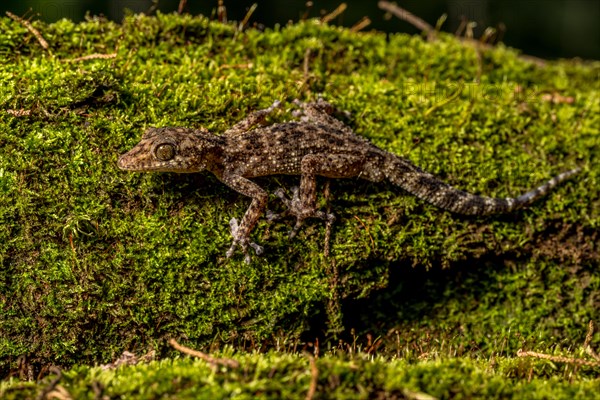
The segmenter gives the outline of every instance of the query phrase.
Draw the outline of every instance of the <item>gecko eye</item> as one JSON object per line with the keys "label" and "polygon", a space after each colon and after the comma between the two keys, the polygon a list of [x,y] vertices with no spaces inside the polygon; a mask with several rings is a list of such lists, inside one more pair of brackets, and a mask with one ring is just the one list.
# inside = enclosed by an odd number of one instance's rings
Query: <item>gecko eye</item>
{"label": "gecko eye", "polygon": [[163,161],[168,161],[172,159],[175,155],[175,149],[174,145],[168,143],[162,144],[161,144],[155,148],[155,155],[158,160]]}

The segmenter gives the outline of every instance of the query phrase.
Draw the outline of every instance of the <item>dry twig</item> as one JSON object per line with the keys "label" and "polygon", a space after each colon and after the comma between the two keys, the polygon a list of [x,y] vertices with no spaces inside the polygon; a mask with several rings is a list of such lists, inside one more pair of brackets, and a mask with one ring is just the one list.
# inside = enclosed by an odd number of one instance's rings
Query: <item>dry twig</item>
{"label": "dry twig", "polygon": [[310,70],[310,65],[311,49],[307,48],[305,51],[303,63],[303,72],[304,82],[302,83],[306,84],[308,82]]}
{"label": "dry twig", "polygon": [[178,14],[182,15],[187,5],[187,0],[180,0],[178,7]]}
{"label": "dry twig", "polygon": [[584,348],[585,352],[597,361],[600,362],[600,356],[592,349],[590,345],[594,332],[594,325],[593,320],[590,320],[588,327],[588,331],[586,335],[586,337],[584,341]]}
{"label": "dry twig", "polygon": [[50,396],[55,390],[59,381],[62,379],[62,372],[59,368],[52,366],[54,367],[50,367],[50,372],[56,374],[56,377],[52,379],[48,385],[38,394],[36,400],[43,400],[47,398],[51,398]]}
{"label": "dry twig", "polygon": [[416,16],[407,10],[396,5],[388,1],[378,1],[378,7],[387,12],[409,23],[427,34],[429,41],[435,37],[435,29],[429,24],[420,18]]}
{"label": "dry twig", "polygon": [[364,16],[364,17],[351,27],[350,30],[354,32],[357,32],[365,28],[371,24],[371,20],[366,16]]}
{"label": "dry twig", "polygon": [[8,113],[16,117],[28,116],[31,114],[31,110],[19,109],[20,110],[9,109],[5,111]]}
{"label": "dry twig", "polygon": [[[398,18],[406,21],[422,31],[427,33],[427,38],[430,42],[435,39],[436,30],[428,23],[406,10],[388,1],[379,1],[378,6],[383,10],[392,14]],[[465,29],[473,29],[469,25],[468,20],[464,20],[455,34],[456,37],[464,43],[477,46],[482,49],[491,49],[495,47],[487,43],[482,43],[481,41],[466,37],[459,37],[460,33]],[[523,54],[518,57],[520,58],[533,63],[539,66],[546,66],[546,61],[540,58],[533,56]]]}
{"label": "dry twig", "polygon": [[106,54],[94,53],[96,54],[91,54],[84,56],[71,59],[61,60],[64,62],[70,63],[84,61],[96,59],[112,59],[117,57],[117,53]]}
{"label": "dry twig", "polygon": [[226,23],[227,21],[227,14],[225,5],[223,0],[219,0],[218,2],[217,11],[217,18],[220,23]]}
{"label": "dry twig", "polygon": [[252,15],[256,9],[258,5],[259,4],[255,3],[251,5],[242,21],[239,23],[238,28],[238,32],[241,32],[247,25]]}
{"label": "dry twig", "polygon": [[341,3],[337,8],[330,13],[322,17],[321,20],[322,23],[328,23],[340,15],[345,11],[347,7],[347,3]]}
{"label": "dry twig", "polygon": [[38,30],[33,27],[30,22],[6,10],[6,15],[15,21],[20,23],[29,31],[33,34],[40,44],[44,50],[46,50],[51,54],[48,43],[43,37]]}
{"label": "dry twig", "polygon": [[354,215],[354,217],[362,226],[365,230],[367,234],[368,234],[372,245],[372,249],[375,250],[375,245],[374,240],[372,236],[369,231],[368,227],[365,224],[358,216]]}
{"label": "dry twig", "polygon": [[175,339],[170,339],[169,343],[172,347],[181,352],[188,355],[199,358],[214,366],[221,365],[232,368],[239,368],[240,366],[239,362],[235,360],[226,358],[217,358],[210,355],[184,346],[179,344]]}
{"label": "dry twig", "polygon": [[309,360],[311,371],[311,379],[309,389],[306,396],[306,400],[312,400],[316,393],[318,381],[318,376],[319,372],[316,364],[315,357],[307,353]]}
{"label": "dry twig", "polygon": [[565,363],[576,365],[583,365],[593,367],[600,367],[600,362],[591,361],[582,359],[562,356],[555,356],[547,354],[534,352],[530,351],[524,351],[520,350],[516,353],[518,357],[532,357],[536,358],[549,360],[549,361]]}
{"label": "dry twig", "polygon": [[[324,256],[327,258],[330,254],[330,244],[332,229],[333,221],[327,219],[326,224],[325,238],[324,249]],[[323,196],[327,204],[327,214],[331,214],[331,205],[329,197],[330,197],[330,179],[326,179],[323,192]]]}
{"label": "dry twig", "polygon": [[584,360],[584,359],[561,356],[554,356],[542,353],[518,350],[517,356],[522,357],[526,357],[526,356],[549,360],[555,362],[561,362],[581,366],[581,365],[593,367],[600,367],[600,358],[590,346],[594,331],[594,324],[592,320],[590,320],[583,346],[586,353],[593,357],[597,361]]}

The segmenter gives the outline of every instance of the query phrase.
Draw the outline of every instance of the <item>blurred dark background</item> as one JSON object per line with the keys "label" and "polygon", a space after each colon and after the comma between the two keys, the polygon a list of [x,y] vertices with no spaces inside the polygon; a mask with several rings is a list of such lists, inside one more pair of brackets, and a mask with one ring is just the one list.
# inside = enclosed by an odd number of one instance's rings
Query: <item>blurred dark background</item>
{"label": "blurred dark background", "polygon": [[[580,57],[586,59],[600,59],[600,0],[397,0],[397,4],[433,25],[444,12],[448,17],[441,30],[455,32],[464,17],[477,23],[474,33],[474,37],[480,37],[486,27],[506,27],[501,40],[508,45],[519,49],[528,54],[546,58],[565,58]],[[364,16],[368,16],[372,22],[365,30],[375,29],[387,32],[400,32],[417,33],[416,29],[409,24],[394,17],[385,19],[383,11],[378,8],[376,0],[312,0],[312,7],[307,6],[307,0],[224,0],[228,19],[238,21],[244,18],[249,7],[255,2],[259,5],[250,18],[250,23],[268,27],[298,20],[304,16],[317,17],[333,10],[344,1],[348,6],[346,11],[331,22],[339,25],[352,26]],[[49,23],[65,17],[78,22],[83,19],[88,11],[90,15],[103,15],[111,20],[120,21],[123,17],[125,9],[147,13],[156,9],[166,13],[176,11],[180,0],[3,0],[0,11],[10,11],[20,16],[33,16]],[[216,15],[217,0],[188,0],[186,10],[193,14]]]}

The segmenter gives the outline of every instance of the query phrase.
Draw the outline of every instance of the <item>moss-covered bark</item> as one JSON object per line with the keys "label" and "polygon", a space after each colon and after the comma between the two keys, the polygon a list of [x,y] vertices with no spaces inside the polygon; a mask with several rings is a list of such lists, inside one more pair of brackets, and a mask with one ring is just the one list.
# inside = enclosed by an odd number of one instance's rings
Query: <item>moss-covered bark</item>
{"label": "moss-covered bark", "polygon": [[[435,43],[400,34],[358,33],[309,21],[265,32],[245,31],[200,17],[161,15],[154,17],[131,15],[120,24],[95,19],[79,24],[63,21],[48,25],[34,24],[51,46],[46,52],[22,25],[6,17],[0,21],[0,377],[15,371],[20,362],[35,366],[105,363],[127,350],[143,352],[152,347],[164,355],[166,337],[185,337],[193,347],[225,342],[247,350],[260,344],[295,341],[309,328],[311,337],[327,326],[331,334],[355,327],[381,336],[391,354],[399,351],[395,329],[403,336],[400,348],[413,349],[434,340],[444,341],[461,354],[512,355],[522,346],[567,347],[581,341],[588,320],[598,318],[600,279],[598,272],[600,109],[600,64],[563,61],[540,67],[521,59],[509,48],[479,51],[443,34]],[[520,193],[575,165],[583,168],[582,174],[528,209],[511,215],[481,219],[457,217],[416,200],[393,187],[357,181],[331,181],[329,205],[338,218],[332,232],[330,257],[323,256],[325,227],[315,222],[290,243],[286,223],[260,223],[254,234],[267,253],[250,265],[223,257],[230,240],[227,221],[242,214],[249,202],[208,175],[130,174],[116,170],[115,159],[138,141],[145,126],[203,126],[218,134],[251,111],[271,104],[273,100],[312,99],[319,94],[351,114],[347,122],[360,134],[468,191],[502,197]],[[276,187],[297,185],[296,177],[276,177],[259,180],[271,193]],[[115,58],[76,59],[89,54],[113,54]]]}

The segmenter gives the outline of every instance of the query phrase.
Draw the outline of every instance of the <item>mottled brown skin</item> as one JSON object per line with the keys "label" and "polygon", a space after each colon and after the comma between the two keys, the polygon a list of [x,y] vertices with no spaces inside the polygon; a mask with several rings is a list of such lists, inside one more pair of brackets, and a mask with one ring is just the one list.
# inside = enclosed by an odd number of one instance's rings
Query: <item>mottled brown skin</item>
{"label": "mottled brown skin", "polygon": [[[251,198],[251,203],[240,223],[234,217],[230,222],[233,242],[227,253],[228,258],[239,245],[249,263],[248,245],[259,255],[264,249],[249,240],[250,233],[266,209],[268,195],[262,188],[248,178],[280,174],[300,175],[300,187],[292,189],[293,196],[288,200],[281,189],[276,192],[287,207],[285,214],[295,215],[297,222],[289,236],[294,236],[306,218],[313,217],[333,221],[335,216],[316,210],[316,177],[341,178],[359,177],[374,182],[388,181],[399,186],[414,195],[439,207],[459,214],[480,215],[508,212],[528,204],[545,194],[551,188],[576,173],[578,169],[563,173],[537,188],[519,197],[500,199],[474,195],[456,189],[434,177],[405,159],[380,149],[356,134],[340,121],[331,116],[333,107],[323,100],[313,103],[296,103],[301,109],[298,113],[300,120],[266,126],[262,126],[265,116],[279,106],[278,101],[267,109],[255,112],[218,137],[205,130],[182,128],[149,128],[135,147],[118,159],[119,168],[130,171],[155,171],[189,173],[207,170],[232,189]],[[269,213],[268,218],[273,220],[283,216]]]}

